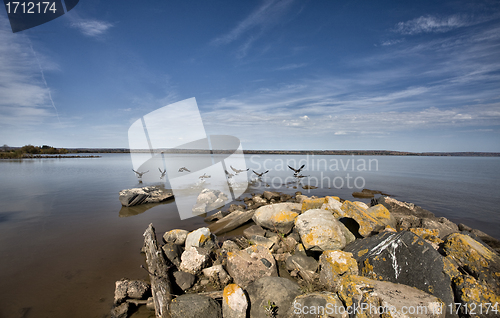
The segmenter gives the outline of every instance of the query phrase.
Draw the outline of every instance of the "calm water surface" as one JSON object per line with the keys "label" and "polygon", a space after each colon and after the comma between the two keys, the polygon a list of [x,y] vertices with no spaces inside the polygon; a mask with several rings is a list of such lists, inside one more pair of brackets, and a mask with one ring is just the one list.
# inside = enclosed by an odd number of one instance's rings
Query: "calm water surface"
{"label": "calm water surface", "polygon": [[[180,221],[174,202],[152,206],[149,210],[122,209],[118,199],[118,192],[123,189],[140,186],[133,172],[129,154],[103,154],[101,158],[61,159],[47,159],[0,161],[0,174],[2,181],[0,188],[0,318],[31,317],[107,317],[112,304],[115,281],[125,277],[133,279],[147,279],[147,273],[138,266],[144,264],[143,256],[139,252],[142,245],[142,234],[149,223],[153,223],[159,235],[173,228],[193,229],[206,225],[200,216]],[[500,158],[460,157],[428,157],[304,156],[255,155],[246,157],[248,167],[257,171],[271,170],[262,181],[253,183],[247,191],[257,193],[269,189],[292,194],[299,190],[308,195],[337,195],[345,199],[353,200],[351,193],[358,190],[355,185],[384,191],[401,200],[412,202],[456,222],[463,222],[499,238],[500,218]],[[287,164],[297,167],[306,164],[300,185],[293,182]],[[319,189],[303,190],[301,184],[319,185]],[[145,181],[144,185],[160,183],[158,171],[158,181]]]}

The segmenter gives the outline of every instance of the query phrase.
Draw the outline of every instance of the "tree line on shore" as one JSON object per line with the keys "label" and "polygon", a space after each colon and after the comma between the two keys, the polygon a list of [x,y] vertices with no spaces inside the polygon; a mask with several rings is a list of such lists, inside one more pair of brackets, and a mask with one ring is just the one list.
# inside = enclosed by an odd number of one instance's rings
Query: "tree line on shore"
{"label": "tree line on shore", "polygon": [[22,147],[10,147],[6,145],[3,145],[0,151],[0,158],[10,159],[23,158],[28,158],[41,155],[57,155],[66,154],[70,151],[64,148],[55,148],[51,146],[45,145],[40,146],[26,145]]}

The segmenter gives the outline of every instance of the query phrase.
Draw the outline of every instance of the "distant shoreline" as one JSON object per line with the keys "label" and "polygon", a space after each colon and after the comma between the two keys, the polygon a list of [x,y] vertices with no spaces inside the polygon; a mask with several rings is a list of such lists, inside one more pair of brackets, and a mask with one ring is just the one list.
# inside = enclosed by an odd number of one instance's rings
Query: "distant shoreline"
{"label": "distant shoreline", "polygon": [[[412,152],[385,150],[242,150],[244,151],[237,150],[236,153],[242,153],[248,155],[262,154],[265,155],[343,155],[366,156],[416,156],[441,157],[445,156],[450,157],[500,157],[500,152]],[[84,154],[107,153],[131,153],[128,148],[64,148],[66,154],[41,154],[32,154],[29,158],[92,158],[100,156],[94,156],[68,155],[71,154]],[[153,152],[158,153],[199,154],[233,154],[235,150],[208,150],[176,149],[158,149]],[[150,153],[150,149],[138,149],[131,152],[134,153]],[[11,150],[20,149],[20,147],[10,147]],[[21,158],[9,158],[12,159],[23,159]]]}
{"label": "distant shoreline", "polygon": [[[443,156],[466,157],[500,157],[500,152],[423,152],[419,153],[415,152],[409,152],[385,150],[243,150],[243,154],[262,154],[285,155],[347,155],[392,156]],[[161,152],[168,153],[193,154],[206,154],[210,153],[217,154],[232,154],[234,150],[219,150],[207,151],[183,149],[165,149]],[[68,149],[69,152],[74,153],[130,153],[130,150],[125,148],[109,149],[104,149],[78,148],[76,149]],[[141,150],[132,151],[132,153],[149,153],[149,149],[139,149]],[[155,153],[159,153],[161,151],[156,149]]]}

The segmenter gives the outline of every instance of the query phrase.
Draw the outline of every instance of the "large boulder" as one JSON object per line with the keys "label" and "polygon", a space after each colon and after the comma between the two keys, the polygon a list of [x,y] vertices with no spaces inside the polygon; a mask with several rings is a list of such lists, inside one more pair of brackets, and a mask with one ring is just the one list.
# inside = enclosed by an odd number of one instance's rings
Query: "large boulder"
{"label": "large boulder", "polygon": [[245,287],[253,281],[259,278],[267,276],[278,276],[276,261],[267,248],[261,245],[254,245],[240,251],[234,252],[229,252],[227,255],[227,271],[235,283],[243,287]]}
{"label": "large boulder", "polygon": [[450,235],[444,242],[443,250],[446,255],[454,260],[459,266],[461,270],[472,275],[477,278],[478,281],[488,285],[495,294],[500,295],[500,256],[490,249],[466,235],[456,233]]}
{"label": "large boulder", "polygon": [[319,259],[320,273],[319,280],[321,284],[329,289],[329,290],[336,291],[337,287],[336,285],[339,280],[339,277],[345,275],[358,275],[358,265],[356,259],[353,258],[351,253],[340,251],[335,250],[331,251],[324,251]]}
{"label": "large boulder", "polygon": [[459,232],[458,226],[452,222],[443,217],[439,218],[422,218],[421,223],[421,227],[427,229],[434,229],[438,231],[439,233],[439,238],[443,239],[444,238],[450,234]]}
{"label": "large boulder", "polygon": [[219,235],[230,231],[237,228],[251,220],[254,215],[255,211],[253,210],[236,210],[231,213],[227,215],[213,224],[209,225],[209,227],[214,234]]}
{"label": "large boulder", "polygon": [[164,201],[173,198],[174,196],[171,190],[168,190],[160,186],[149,186],[149,187],[126,189],[119,192],[119,199],[122,205],[128,207],[148,203],[156,203]]}
{"label": "large boulder", "polygon": [[295,203],[279,203],[259,207],[255,212],[253,219],[256,224],[264,228],[286,234],[290,232],[294,224],[294,221],[300,212],[300,205]]}
{"label": "large boulder", "polygon": [[[471,276],[461,275],[453,278],[453,283],[456,299],[461,305],[458,309],[461,314],[465,317],[468,317],[468,314],[474,313],[473,317],[483,318],[500,316],[500,309],[498,304],[500,304],[500,295],[496,294],[487,285],[482,285],[475,279]],[[490,307],[486,304],[491,304]]]}
{"label": "large boulder", "polygon": [[[366,237],[371,235],[384,229],[387,224],[381,221],[377,218],[368,213],[367,214],[367,210],[362,208],[355,204],[347,200],[343,202],[341,209],[342,213],[339,215],[334,215],[338,218],[350,218],[357,222],[359,226],[359,235]],[[382,217],[382,213],[378,214]],[[390,219],[390,213],[389,216]]]}
{"label": "large boulder", "polygon": [[386,207],[380,204],[373,206],[366,209],[366,213],[376,219],[380,222],[386,226],[391,226],[392,228],[396,228],[396,220]]}
{"label": "large boulder", "polygon": [[450,277],[444,273],[444,267],[443,256],[428,243],[416,235],[407,231],[397,233],[385,232],[369,238],[358,240],[345,247],[344,251],[352,253],[357,262],[361,275],[374,279],[389,281],[395,283],[403,284],[414,287],[431,294],[437,297],[447,304],[453,303],[453,293],[451,287]]}
{"label": "large boulder", "polygon": [[327,210],[313,209],[305,212],[297,217],[295,221],[295,226],[299,233],[302,243],[307,250],[319,251],[341,249],[345,247],[346,243],[346,239],[339,221]]}
{"label": "large boulder", "polygon": [[250,301],[250,317],[255,318],[282,317],[288,317],[287,313],[293,301],[298,295],[302,294],[300,287],[294,282],[285,278],[277,277],[263,277],[253,282],[246,288]]}
{"label": "large boulder", "polygon": [[418,206],[412,203],[404,202],[398,200],[387,196],[382,196],[377,199],[375,203],[384,205],[397,219],[397,215],[411,215],[415,216],[419,218],[431,218],[435,217],[433,213]]}
{"label": "large boulder", "polygon": [[222,318],[222,312],[221,307],[218,302],[211,298],[210,297],[197,294],[187,294],[176,297],[172,301],[170,307],[170,314],[172,318],[186,318],[205,317]]}
{"label": "large boulder", "polygon": [[301,318],[317,317],[324,318],[347,318],[348,314],[345,310],[343,305],[337,294],[329,292],[315,292],[297,296],[294,300],[288,312],[288,317]]}
{"label": "large boulder", "polygon": [[415,288],[405,285],[382,281],[373,280],[365,277],[353,275],[345,275],[340,279],[338,295],[346,306],[344,309],[355,317],[401,317],[444,318],[446,315],[446,305],[438,298]]}
{"label": "large boulder", "polygon": [[314,209],[318,209],[322,208],[323,205],[328,202],[328,198],[326,197],[321,197],[323,198],[309,199],[309,198],[302,200],[301,212],[304,212],[308,210]]}

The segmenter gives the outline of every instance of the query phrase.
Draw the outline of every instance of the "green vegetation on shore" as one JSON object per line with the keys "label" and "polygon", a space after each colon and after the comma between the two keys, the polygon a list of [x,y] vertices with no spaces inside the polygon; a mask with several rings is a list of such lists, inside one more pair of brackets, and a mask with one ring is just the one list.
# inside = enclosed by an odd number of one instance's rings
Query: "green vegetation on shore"
{"label": "green vegetation on shore", "polygon": [[26,145],[20,148],[10,147],[4,144],[0,151],[0,158],[7,159],[30,158],[39,158],[43,155],[57,155],[66,154],[70,151],[64,148],[56,148],[46,145],[40,146]]}

